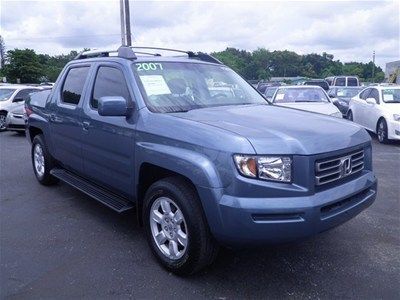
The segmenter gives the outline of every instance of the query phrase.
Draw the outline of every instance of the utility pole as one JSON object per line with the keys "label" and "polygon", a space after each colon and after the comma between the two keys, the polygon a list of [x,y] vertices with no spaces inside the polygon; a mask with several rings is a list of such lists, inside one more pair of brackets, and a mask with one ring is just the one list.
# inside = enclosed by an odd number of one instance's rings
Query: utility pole
{"label": "utility pole", "polygon": [[120,12],[121,32],[121,41],[122,45],[127,46],[132,46],[131,30],[130,23],[130,15],[129,0],[120,0]]}
{"label": "utility pole", "polygon": [[126,42],[127,46],[132,46],[131,37],[131,30],[130,19],[130,15],[129,0],[124,0],[125,2],[125,24],[126,38]]}
{"label": "utility pole", "polygon": [[375,67],[375,49],[373,52],[373,59],[372,74],[372,83],[374,83],[374,79]]}
{"label": "utility pole", "polygon": [[126,45],[126,38],[125,25],[125,21],[124,4],[124,0],[120,0],[120,14],[121,32],[121,45]]}

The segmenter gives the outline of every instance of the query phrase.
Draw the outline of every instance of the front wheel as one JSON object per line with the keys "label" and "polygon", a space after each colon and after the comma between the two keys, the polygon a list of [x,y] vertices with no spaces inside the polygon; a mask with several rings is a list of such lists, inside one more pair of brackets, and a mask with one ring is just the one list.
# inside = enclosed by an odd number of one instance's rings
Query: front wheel
{"label": "front wheel", "polygon": [[380,119],[377,125],[377,134],[378,140],[379,142],[384,144],[388,143],[388,131],[387,124],[385,120],[386,119]]}
{"label": "front wheel", "polygon": [[347,115],[347,119],[351,121],[353,121],[353,114],[351,110],[349,110]]}
{"label": "front wheel", "polygon": [[6,118],[7,114],[4,112],[0,112],[0,132],[5,131],[6,129]]}
{"label": "front wheel", "polygon": [[175,177],[171,177],[159,181],[153,184],[148,190],[145,197],[143,209],[143,218],[148,242],[154,254],[158,260],[167,270],[180,275],[187,275],[192,274],[211,264],[216,256],[218,249],[217,245],[210,233],[206,219],[203,212],[200,200],[194,187],[186,181],[180,178]]}

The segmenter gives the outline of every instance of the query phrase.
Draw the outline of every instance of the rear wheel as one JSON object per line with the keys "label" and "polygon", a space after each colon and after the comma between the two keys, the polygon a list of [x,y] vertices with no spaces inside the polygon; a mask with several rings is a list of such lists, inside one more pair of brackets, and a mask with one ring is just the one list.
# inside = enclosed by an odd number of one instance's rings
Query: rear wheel
{"label": "rear wheel", "polygon": [[33,168],[37,179],[41,184],[46,185],[56,184],[59,180],[50,174],[50,170],[54,167],[54,163],[52,158],[48,151],[44,141],[43,135],[39,134],[34,137],[32,144],[31,155]]}
{"label": "rear wheel", "polygon": [[384,143],[384,144],[388,143],[388,133],[387,124],[385,120],[383,118],[379,120],[377,126],[377,134],[378,140],[380,143]]}
{"label": "rear wheel", "polygon": [[171,177],[159,181],[153,184],[148,190],[145,197],[143,209],[143,218],[148,242],[154,254],[158,260],[167,270],[180,275],[187,275],[195,273],[213,262],[219,248],[210,233],[206,219],[203,212],[201,204],[196,191],[193,186],[183,179],[176,177]]}
{"label": "rear wheel", "polygon": [[0,112],[0,132],[3,131],[7,130],[6,129],[6,118],[7,114],[4,112]]}
{"label": "rear wheel", "polygon": [[353,121],[353,114],[351,110],[349,110],[347,115],[347,119],[351,121]]}

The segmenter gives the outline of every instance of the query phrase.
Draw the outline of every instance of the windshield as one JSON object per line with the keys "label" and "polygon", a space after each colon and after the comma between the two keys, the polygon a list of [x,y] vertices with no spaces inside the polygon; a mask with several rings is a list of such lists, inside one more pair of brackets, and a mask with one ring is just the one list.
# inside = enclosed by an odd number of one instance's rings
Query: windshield
{"label": "windshield", "polygon": [[266,89],[265,92],[265,96],[269,99],[271,99],[272,98],[274,94],[277,89],[277,87],[270,87]]}
{"label": "windshield", "polygon": [[320,88],[279,88],[272,102],[277,103],[281,103],[314,102],[329,102],[329,101],[324,91]]}
{"label": "windshield", "polygon": [[395,89],[393,88],[391,89],[383,89],[382,92],[382,98],[385,103],[400,103],[400,90],[399,88]]}
{"label": "windshield", "polygon": [[193,109],[219,106],[253,104],[267,104],[266,100],[243,79],[237,74],[225,66],[196,63],[164,62],[144,62],[133,64],[133,68],[141,82],[142,86],[142,91],[145,96],[146,104],[151,111],[156,112],[185,112]]}
{"label": "windshield", "polygon": [[336,97],[351,98],[357,95],[363,88],[338,88],[336,92]]}
{"label": "windshield", "polygon": [[16,90],[17,89],[0,89],[0,101],[5,101],[9,99]]}

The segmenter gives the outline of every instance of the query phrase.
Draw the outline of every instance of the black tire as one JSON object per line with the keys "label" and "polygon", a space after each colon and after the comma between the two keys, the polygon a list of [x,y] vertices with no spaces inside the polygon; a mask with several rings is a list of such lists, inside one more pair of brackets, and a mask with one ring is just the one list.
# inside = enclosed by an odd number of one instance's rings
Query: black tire
{"label": "black tire", "polygon": [[[53,159],[49,153],[46,146],[43,135],[39,134],[34,137],[32,144],[31,153],[31,157],[33,169],[36,177],[39,182],[44,185],[52,185],[58,182],[58,179],[53,176],[50,174],[50,170],[54,167],[54,163]],[[40,147],[42,150],[43,155],[44,159],[44,172],[40,172],[43,174],[40,174],[35,165],[35,154],[34,156],[35,147]]]}
{"label": "black tire", "polygon": [[[161,264],[169,271],[179,275],[189,275],[197,272],[213,262],[218,252],[218,246],[211,235],[197,192],[193,186],[185,180],[178,177],[170,177],[156,182],[147,190],[143,205],[143,217],[146,236],[153,253]],[[187,229],[187,247],[182,257],[175,259],[171,259],[161,251],[156,243],[152,233],[152,229],[150,221],[151,205],[161,197],[167,197],[177,204],[183,215]]]}
{"label": "black tire", "polygon": [[353,114],[351,110],[349,110],[347,114],[347,118],[348,120],[353,121]]}
{"label": "black tire", "polygon": [[389,142],[388,137],[388,131],[387,124],[385,119],[381,118],[378,122],[377,125],[376,134],[377,132],[378,141],[383,144],[387,144]]}
{"label": "black tire", "polygon": [[6,122],[5,124],[7,113],[5,112],[0,112],[0,132],[6,131],[6,124],[5,126]]}

